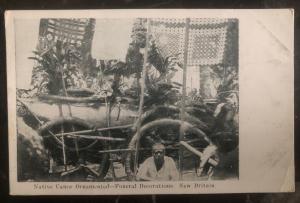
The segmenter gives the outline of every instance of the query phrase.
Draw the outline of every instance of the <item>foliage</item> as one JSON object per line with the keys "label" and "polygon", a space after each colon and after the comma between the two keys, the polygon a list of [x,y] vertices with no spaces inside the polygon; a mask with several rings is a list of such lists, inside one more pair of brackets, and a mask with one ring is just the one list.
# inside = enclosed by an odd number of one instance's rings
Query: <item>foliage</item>
{"label": "foliage", "polygon": [[74,85],[78,82],[81,83],[82,79],[78,70],[79,65],[80,67],[81,57],[79,51],[72,45],[68,44],[64,44],[63,45],[61,41],[57,41],[54,45],[45,50],[33,51],[34,56],[28,58],[36,61],[37,65],[33,68],[31,85],[33,86],[33,89],[37,89],[37,93],[41,93],[58,94],[62,88],[62,79],[63,75],[67,87]]}

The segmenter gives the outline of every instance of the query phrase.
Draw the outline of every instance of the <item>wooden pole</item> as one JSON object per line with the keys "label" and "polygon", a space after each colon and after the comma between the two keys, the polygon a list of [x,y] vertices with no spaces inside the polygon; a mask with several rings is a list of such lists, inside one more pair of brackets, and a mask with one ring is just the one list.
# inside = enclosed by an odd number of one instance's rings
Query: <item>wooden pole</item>
{"label": "wooden pole", "polygon": [[[60,63],[58,67],[59,68],[61,75],[62,82],[62,86],[63,92],[66,97],[68,97],[68,92],[67,94],[66,86],[64,78],[64,74],[63,67]],[[63,155],[63,159],[65,170],[66,172],[67,170],[66,155],[65,144],[64,135],[62,135],[61,138],[63,144],[62,145]],[[60,104],[59,105],[60,116],[63,117],[63,106],[64,105]],[[77,156],[79,156],[78,148],[78,144],[76,139],[75,138],[74,142],[76,149]],[[70,117],[72,117],[71,107],[69,103],[67,103],[69,114]],[[64,133],[64,127],[62,123],[61,128],[61,133]],[[67,68],[69,68],[69,64],[67,64]],[[72,126],[72,130],[74,130],[74,126]]]}
{"label": "wooden pole", "polygon": [[83,130],[79,131],[67,132],[60,134],[62,133],[58,134],[52,134],[55,136],[67,135],[71,135],[84,134],[98,132],[108,131],[118,129],[124,129],[133,127],[133,125],[131,124],[127,125],[119,126],[105,127],[107,128],[101,128],[90,130]]}
{"label": "wooden pole", "polygon": [[[62,135],[61,138],[62,147],[63,159],[64,167],[65,171],[67,171],[66,154],[65,144],[64,135]],[[62,105],[58,105],[60,117],[63,117],[63,114]],[[61,133],[64,133],[64,126],[62,125],[64,125],[62,122],[61,127]]]}
{"label": "wooden pole", "polygon": [[201,96],[202,99],[202,95],[201,92],[202,94],[201,87],[201,67],[199,64],[198,69],[199,73],[198,78],[199,76],[199,81],[198,86],[199,84],[198,88],[199,88],[198,92],[199,96]]}
{"label": "wooden pole", "polygon": [[[62,137],[67,136],[65,137],[70,137],[74,139],[77,138],[83,138],[93,140],[109,141],[119,141],[123,142],[127,140],[124,138],[116,138],[108,136],[109,137],[99,136],[84,135],[80,135],[78,134],[76,135],[62,135]],[[109,148],[111,148],[110,146]]]}
{"label": "wooden pole", "polygon": [[[137,133],[139,136],[140,132],[141,124],[141,119],[143,112],[144,99],[145,85],[146,69],[148,58],[149,39],[150,28],[151,22],[150,23],[151,19],[149,18],[148,17],[147,22],[146,43],[145,48],[145,49],[143,65],[141,83],[141,91],[140,98],[138,115],[137,126]],[[138,161],[139,137],[136,144],[135,156],[134,165],[134,175],[138,174],[137,173],[138,167]]]}
{"label": "wooden pole", "polygon": [[[106,94],[105,100],[106,110],[106,114],[107,128],[110,128],[111,118],[111,104],[112,103],[108,102],[108,98]],[[113,181],[115,181],[116,177],[114,169],[114,166],[113,161],[110,157],[110,167],[112,174]],[[111,131],[108,131],[108,138],[111,138]],[[111,150],[111,146],[112,145],[108,144],[108,149]],[[98,133],[99,135],[99,130]],[[103,143],[106,144],[108,143]]]}
{"label": "wooden pole", "polygon": [[[189,32],[190,22],[190,18],[186,18],[185,25],[185,33],[184,48],[184,52],[183,71],[183,83],[182,92],[181,107],[180,116],[181,120],[180,135],[179,140],[182,141],[184,137],[183,122],[184,124],[185,116],[185,109],[186,91],[186,83],[187,71],[188,53]],[[180,180],[182,180],[183,161],[183,149],[181,146],[179,153],[179,166],[180,176]]]}

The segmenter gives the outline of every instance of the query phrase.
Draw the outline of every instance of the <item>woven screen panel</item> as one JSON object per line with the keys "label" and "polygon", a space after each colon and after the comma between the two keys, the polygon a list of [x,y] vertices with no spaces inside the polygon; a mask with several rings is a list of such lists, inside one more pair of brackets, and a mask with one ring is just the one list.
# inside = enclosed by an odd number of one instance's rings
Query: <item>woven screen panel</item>
{"label": "woven screen panel", "polygon": [[[218,19],[203,18],[199,19],[191,19],[190,25],[188,47],[188,65],[214,65],[222,63],[224,54],[226,41],[228,21],[227,19]],[[185,26],[185,19],[153,19],[151,26],[151,34],[154,38],[155,42],[163,57],[173,56],[177,56],[180,61],[183,61]]]}
{"label": "woven screen panel", "polygon": [[213,65],[222,63],[225,49],[226,35],[227,31],[227,27],[225,26],[221,28],[201,29],[192,29],[190,30],[188,50],[188,65]]}
{"label": "woven screen panel", "polygon": [[183,54],[182,56],[184,45],[184,33],[185,29],[184,24],[185,20],[183,19],[154,19],[153,21],[152,19],[151,35],[152,35],[159,50],[164,58],[170,56],[178,56],[179,60],[183,60]]}

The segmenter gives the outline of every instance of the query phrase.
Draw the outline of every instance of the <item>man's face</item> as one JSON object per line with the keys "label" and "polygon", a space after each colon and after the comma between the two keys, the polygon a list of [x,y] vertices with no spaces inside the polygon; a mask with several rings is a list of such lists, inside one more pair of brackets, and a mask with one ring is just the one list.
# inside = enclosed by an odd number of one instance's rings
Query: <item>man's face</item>
{"label": "man's face", "polygon": [[153,155],[155,162],[160,163],[162,163],[164,160],[165,152],[164,148],[154,148],[153,151]]}
{"label": "man's face", "polygon": [[89,77],[86,81],[87,87],[90,88],[91,88],[91,87],[93,83],[92,79],[90,78]]}

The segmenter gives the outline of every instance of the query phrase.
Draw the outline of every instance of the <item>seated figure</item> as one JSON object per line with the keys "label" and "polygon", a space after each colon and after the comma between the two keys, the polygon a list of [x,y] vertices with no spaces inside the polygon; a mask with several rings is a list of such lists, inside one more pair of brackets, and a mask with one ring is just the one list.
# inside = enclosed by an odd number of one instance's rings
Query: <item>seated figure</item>
{"label": "seated figure", "polygon": [[179,173],[176,167],[176,165],[173,159],[172,158],[165,155],[165,147],[163,144],[157,143],[152,146],[152,156],[146,159],[140,166],[138,170],[137,176],[137,180],[152,181],[175,181],[179,179]]}

